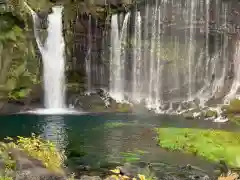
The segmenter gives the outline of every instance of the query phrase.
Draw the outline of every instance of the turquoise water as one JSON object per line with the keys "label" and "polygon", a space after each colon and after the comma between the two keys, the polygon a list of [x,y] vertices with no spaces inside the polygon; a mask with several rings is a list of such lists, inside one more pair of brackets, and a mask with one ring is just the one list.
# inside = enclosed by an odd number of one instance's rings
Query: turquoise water
{"label": "turquoise water", "polygon": [[119,163],[128,161],[161,162],[176,165],[181,165],[183,166],[189,164],[200,167],[209,171],[213,169],[213,164],[212,164],[205,160],[191,155],[169,152],[158,147],[156,143],[155,136],[154,127],[176,127],[183,128],[187,127],[198,128],[207,128],[224,129],[234,131],[239,131],[238,127],[229,123],[223,123],[219,124],[208,121],[194,120],[186,120],[177,116],[170,116],[164,115],[158,116],[126,114],[120,113],[104,113],[100,114],[64,115],[59,116],[20,114],[4,116],[0,116],[0,140],[8,136],[14,137],[19,136],[30,136],[33,132],[47,139],[55,142],[59,148],[63,149],[67,152],[71,163],[89,165],[98,167],[103,166],[109,163]]}

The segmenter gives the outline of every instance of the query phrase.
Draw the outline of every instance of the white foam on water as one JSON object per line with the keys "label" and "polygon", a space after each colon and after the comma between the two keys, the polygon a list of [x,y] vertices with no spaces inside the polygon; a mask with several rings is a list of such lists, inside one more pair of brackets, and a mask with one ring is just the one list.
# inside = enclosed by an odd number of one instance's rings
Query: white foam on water
{"label": "white foam on water", "polygon": [[72,114],[82,114],[83,112],[76,111],[71,109],[62,108],[58,108],[46,109],[42,108],[44,109],[37,109],[24,112],[23,113],[35,114],[42,115],[57,115]]}

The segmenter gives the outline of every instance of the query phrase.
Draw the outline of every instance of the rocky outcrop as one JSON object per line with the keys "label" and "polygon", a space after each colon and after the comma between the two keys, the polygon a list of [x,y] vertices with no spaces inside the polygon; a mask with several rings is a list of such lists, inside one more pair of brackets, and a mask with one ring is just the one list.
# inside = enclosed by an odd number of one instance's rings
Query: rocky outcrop
{"label": "rocky outcrop", "polygon": [[57,173],[47,169],[43,162],[30,156],[21,150],[12,148],[8,150],[8,154],[12,161],[15,163],[14,168],[10,169],[6,166],[8,166],[8,162],[5,161],[7,160],[1,159],[1,163],[0,170],[2,176],[6,177],[6,174],[2,174],[8,171],[7,177],[18,180],[67,180],[67,177],[63,174]]}

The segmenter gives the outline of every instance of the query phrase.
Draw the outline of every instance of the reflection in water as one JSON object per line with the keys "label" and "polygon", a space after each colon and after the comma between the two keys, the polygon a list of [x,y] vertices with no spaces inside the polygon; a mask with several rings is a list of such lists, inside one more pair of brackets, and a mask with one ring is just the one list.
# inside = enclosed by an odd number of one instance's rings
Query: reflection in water
{"label": "reflection in water", "polygon": [[42,124],[42,126],[43,130],[42,135],[45,139],[50,141],[56,144],[56,145],[59,149],[63,150],[66,148],[67,144],[67,136],[66,129],[64,121],[64,117],[62,116],[47,116],[43,118],[45,123]]}
{"label": "reflection in water", "polygon": [[44,115],[40,116],[31,114],[27,115],[20,114],[22,115],[1,116],[0,127],[0,138],[1,140],[7,136],[13,137],[20,136],[29,137],[33,132],[37,135],[39,135],[46,139],[56,143],[57,147],[66,151],[69,159],[78,165],[84,164],[98,167],[113,162],[122,162],[122,153],[131,152],[136,152],[138,149],[147,153],[140,156],[140,161],[153,162],[162,162],[177,165],[183,165],[190,164],[210,171],[212,166],[206,161],[190,155],[170,152],[164,150],[160,148],[156,144],[154,128],[159,127],[195,128],[205,128],[221,129],[240,132],[238,127],[230,122],[224,123],[214,123],[210,121],[189,121],[179,116],[159,116],[128,114],[104,113],[106,114],[90,114],[76,115],[54,116]]}

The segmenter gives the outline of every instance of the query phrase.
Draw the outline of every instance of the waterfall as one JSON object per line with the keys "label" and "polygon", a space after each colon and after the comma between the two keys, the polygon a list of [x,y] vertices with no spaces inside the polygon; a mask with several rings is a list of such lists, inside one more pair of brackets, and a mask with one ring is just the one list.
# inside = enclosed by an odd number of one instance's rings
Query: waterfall
{"label": "waterfall", "polygon": [[121,77],[121,72],[120,50],[119,31],[119,30],[117,18],[117,15],[113,15],[111,21],[111,50],[110,69],[110,93],[111,97],[112,97],[118,101],[122,101],[124,99],[123,94],[124,90],[123,87],[123,83]]}
{"label": "waterfall", "polygon": [[137,12],[135,18],[135,27],[134,31],[133,48],[133,81],[132,86],[133,84],[132,91],[132,100],[138,102],[142,101],[141,100],[142,87],[141,83],[141,69],[142,65],[141,56],[141,35],[141,17],[140,12]]}
{"label": "waterfall", "polygon": [[58,6],[53,8],[53,13],[48,16],[48,23],[49,21],[47,32],[48,30],[48,36],[45,43],[44,50],[42,53],[44,69],[44,82],[45,102],[45,108],[52,108],[56,109],[65,107],[65,77],[64,73],[65,69],[64,50],[65,46],[62,31],[62,12],[63,8]]}
{"label": "waterfall", "polygon": [[[225,103],[229,103],[229,101],[235,98],[237,94],[238,89],[239,91],[240,83],[240,42],[238,39],[235,46],[236,50],[235,48],[234,62],[233,60],[234,64],[234,68],[233,70],[234,76],[230,91],[229,92],[226,96],[225,99]],[[238,96],[237,98],[239,98]]]}
{"label": "waterfall", "polygon": [[161,93],[162,84],[161,77],[162,72],[161,55],[161,10],[162,9],[158,8],[158,18],[157,37],[157,53],[156,57],[157,63],[157,68],[156,70],[157,74],[156,81],[154,89],[156,95],[155,102],[157,112],[161,112],[160,108],[162,100]]}
{"label": "waterfall", "polygon": [[209,10],[210,10],[209,8],[210,4],[209,0],[205,0],[205,17],[206,15],[205,22],[205,38],[205,60],[206,62],[204,67],[205,75],[203,78],[203,86],[199,91],[197,96],[199,99],[201,108],[202,107],[204,107],[206,102],[209,98],[209,93],[205,91],[209,85],[210,82],[209,77],[209,67],[210,59],[211,59],[209,55],[209,21],[210,17]]}
{"label": "waterfall", "polygon": [[91,65],[92,57],[91,59],[92,55],[92,26],[91,15],[89,15],[88,26],[88,50],[87,55],[85,59],[85,66],[87,82],[87,94],[89,94],[90,93],[92,89],[91,84],[92,84],[91,79]]}
{"label": "waterfall", "polygon": [[[34,32],[38,47],[42,55],[43,63],[44,90],[44,102],[45,108],[50,109],[58,109],[65,108],[65,78],[64,73],[65,69],[64,52],[64,41],[62,33],[62,12],[63,8],[61,6],[57,6],[52,8],[54,12],[48,16],[48,26],[47,33],[48,31],[48,36],[44,45],[41,44],[39,36],[37,32],[38,18],[35,12],[31,10],[34,22]],[[26,7],[30,9],[29,6]]]}
{"label": "waterfall", "polygon": [[156,48],[155,50],[156,40],[156,29],[157,11],[157,4],[156,7],[152,7],[152,26],[151,33],[150,50],[150,62],[149,77],[148,96],[147,103],[147,107],[150,108],[150,109],[155,107],[154,102],[154,96],[153,92],[154,84],[154,79],[156,75],[155,68],[155,56]]}
{"label": "waterfall", "polygon": [[[100,19],[96,20],[96,27],[93,28],[92,16],[89,16],[88,25],[89,30],[87,35],[88,43],[88,52],[85,60],[86,86],[88,92],[92,91],[97,83],[100,88],[104,82],[109,90],[109,95],[118,102],[124,102],[128,101],[135,104],[139,103],[145,106],[145,107],[158,113],[170,113],[187,110],[197,106],[201,108],[218,104],[223,102],[227,103],[232,99],[237,98],[240,84],[240,40],[234,41],[235,38],[229,38],[229,29],[227,25],[232,4],[215,0],[198,0],[194,1],[190,0],[182,1],[155,0],[151,1],[146,1],[137,7],[135,12],[131,12],[111,15],[111,30],[105,29],[105,36],[101,39],[102,49],[100,59],[94,50],[98,49],[98,44],[92,44],[92,39],[97,41],[96,34],[99,33]],[[43,57],[44,67],[45,103],[46,108],[64,108],[64,56],[63,52],[64,46],[61,29],[62,28],[61,17],[62,7],[54,7],[53,12],[49,17],[48,37],[44,46],[39,39],[38,31],[34,31],[37,43]],[[36,14],[31,11],[33,15],[35,27],[38,23],[38,19]],[[232,46],[235,42],[235,51],[233,59],[231,56]],[[109,64],[107,60],[109,56]]]}
{"label": "waterfall", "polygon": [[192,101],[193,97],[192,98],[194,91],[195,88],[192,81],[193,75],[192,69],[193,63],[193,61],[195,57],[195,38],[194,40],[195,33],[195,29],[194,25],[196,22],[196,1],[188,0],[187,3],[190,7],[187,8],[190,10],[190,18],[188,22],[188,23],[190,26],[190,34],[188,56],[188,91],[188,100]]}
{"label": "waterfall", "polygon": [[47,111],[47,113],[62,112],[65,107],[65,73],[64,75],[65,67],[64,51],[65,46],[63,37],[62,28],[62,16],[63,6],[56,6],[52,8],[53,12],[48,15],[48,26],[47,30],[48,34],[47,38],[44,44],[41,43],[37,27],[39,24],[39,19],[36,13],[25,3],[25,5],[30,11],[32,15],[34,24],[34,33],[38,47],[41,53],[43,62],[43,67],[44,89],[44,105]]}
{"label": "waterfall", "polygon": [[118,17],[117,15],[113,15],[111,19],[111,48],[110,69],[110,96],[117,101],[120,102],[124,101],[125,83],[125,70],[126,50],[125,48],[126,44],[127,30],[127,26],[130,14],[128,13],[127,13],[124,19],[123,25],[119,38],[119,28]]}
{"label": "waterfall", "polygon": [[142,72],[142,76],[141,83],[142,81],[144,88],[143,86],[143,91],[144,99],[147,95],[148,91],[148,83],[149,85],[148,76],[149,76],[148,71],[148,61],[145,60],[148,59],[149,51],[149,45],[148,41],[149,35],[148,27],[149,19],[149,5],[147,2],[145,9],[144,26],[143,32],[144,30],[143,38],[144,42],[143,49],[143,59],[142,57],[143,64]]}

